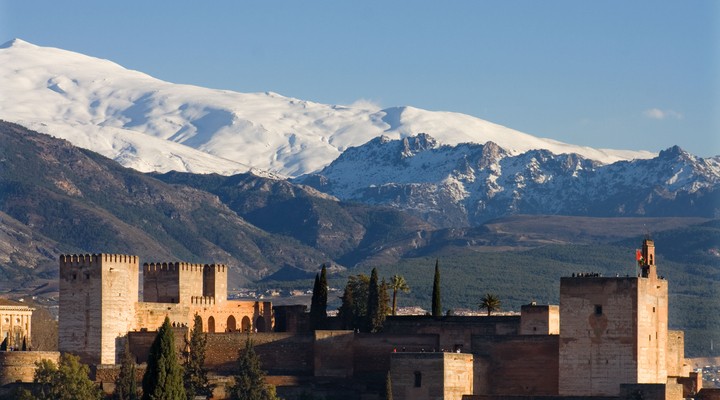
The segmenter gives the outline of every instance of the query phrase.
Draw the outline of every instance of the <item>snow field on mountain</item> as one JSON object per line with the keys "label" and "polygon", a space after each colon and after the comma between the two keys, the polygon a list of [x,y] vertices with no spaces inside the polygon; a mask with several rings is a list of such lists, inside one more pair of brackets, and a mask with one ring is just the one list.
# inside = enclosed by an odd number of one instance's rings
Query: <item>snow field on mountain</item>
{"label": "snow field on mountain", "polygon": [[5,44],[0,50],[0,118],[64,138],[79,146],[91,149],[141,171],[181,171],[230,174],[254,168],[289,176],[297,176],[318,170],[327,165],[350,147],[359,146],[380,135],[395,139],[426,132],[443,144],[495,142],[512,154],[543,148],[555,153],[574,152],[605,163],[634,158],[648,158],[655,155],[644,151],[602,150],[576,146],[539,138],[467,115],[449,112],[433,112],[410,107],[398,107],[378,110],[368,106],[346,106],[328,105],[285,97],[275,93],[242,93],[164,82],[137,71],[128,70],[112,62],[58,49],[37,46],[17,39]]}

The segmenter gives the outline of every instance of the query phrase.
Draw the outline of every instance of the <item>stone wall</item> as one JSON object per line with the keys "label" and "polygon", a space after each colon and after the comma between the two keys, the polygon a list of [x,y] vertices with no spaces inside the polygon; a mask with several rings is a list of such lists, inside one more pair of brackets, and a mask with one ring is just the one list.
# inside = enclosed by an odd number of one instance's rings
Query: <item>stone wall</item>
{"label": "stone wall", "polygon": [[14,351],[10,352],[0,352],[0,386],[16,382],[33,382],[35,370],[36,369],[35,362],[43,360],[49,360],[57,365],[59,362],[60,352],[36,351]]}
{"label": "stone wall", "polygon": [[474,367],[474,394],[533,395],[558,395],[558,359],[559,337],[555,335],[548,336],[532,335],[520,336],[473,336],[472,352],[475,356]]}
{"label": "stone wall", "polygon": [[367,380],[384,382],[385,376],[390,367],[390,359],[393,354],[404,352],[432,352],[432,348],[438,350],[438,336],[434,334],[413,334],[402,335],[387,333],[372,334],[366,333],[359,333],[354,335],[353,352],[353,368],[355,377]]}
{"label": "stone wall", "polygon": [[659,400],[683,400],[683,390],[682,385],[672,383],[662,384],[657,383],[655,384],[620,384],[620,398],[625,399]]}
{"label": "stone wall", "polygon": [[559,358],[559,395],[602,396],[618,396],[620,383],[636,383],[638,374],[638,333],[637,329],[638,297],[638,280],[643,278],[563,277],[561,281],[560,292],[560,318],[562,325],[560,335]]}
{"label": "stone wall", "polygon": [[520,331],[520,335],[558,335],[560,330],[559,309],[559,305],[539,305],[531,304],[521,306]]}
{"label": "stone wall", "polygon": [[684,332],[677,330],[669,330],[667,336],[667,350],[666,355],[667,367],[667,376],[673,377],[688,376],[692,369],[686,365],[684,354]]}
{"label": "stone wall", "polygon": [[436,318],[429,316],[401,316],[399,317],[388,317],[383,327],[383,333],[411,335],[420,334],[436,335],[439,339],[435,351],[453,351],[457,349],[469,349],[471,345],[471,339],[473,335],[518,335],[520,327],[520,316],[483,316],[479,317],[451,316]]}
{"label": "stone wall", "polygon": [[392,382],[393,398],[400,400],[422,400],[439,399],[460,400],[466,394],[472,394],[473,380],[472,371],[473,355],[458,353],[392,353],[390,373]]}
{"label": "stone wall", "polygon": [[60,352],[70,352],[81,357],[82,362],[92,364],[112,364],[116,362],[118,354],[117,339],[133,328],[138,297],[139,280],[138,273],[138,260],[136,256],[108,254],[60,255],[59,300],[59,325],[58,330],[59,348]]}
{"label": "stone wall", "polygon": [[249,335],[241,333],[224,333],[220,334],[208,335],[206,357],[206,366],[218,374],[232,374],[235,370],[239,352],[244,347],[248,337],[252,340],[254,349],[262,361],[262,368],[272,375],[288,375],[309,376],[313,375],[313,345],[314,339],[313,334],[263,333],[253,333]]}

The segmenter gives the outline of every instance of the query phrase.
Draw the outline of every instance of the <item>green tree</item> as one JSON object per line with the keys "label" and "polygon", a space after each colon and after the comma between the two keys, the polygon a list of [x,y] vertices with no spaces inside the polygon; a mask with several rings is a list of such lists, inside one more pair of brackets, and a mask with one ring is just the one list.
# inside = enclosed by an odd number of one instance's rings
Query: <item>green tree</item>
{"label": "green tree", "polygon": [[122,358],[120,371],[115,381],[115,388],[112,399],[116,400],[136,400],[139,398],[138,393],[135,358],[130,351],[128,342],[126,339]]}
{"label": "green tree", "polygon": [[370,332],[377,332],[382,325],[381,321],[385,319],[381,316],[380,301],[380,290],[378,282],[378,273],[376,268],[372,268],[368,289],[367,302],[367,309],[365,331]]}
{"label": "green tree", "polygon": [[354,300],[352,288],[349,281],[345,287],[341,301],[342,302],[340,307],[338,310],[338,315],[341,321],[342,327],[344,329],[355,329]]}
{"label": "green tree", "polygon": [[274,386],[266,384],[265,379],[265,372],[261,369],[260,360],[254,350],[252,341],[248,337],[244,348],[240,350],[235,378],[235,383],[230,390],[230,398],[233,400],[277,400]]}
{"label": "green tree", "polygon": [[396,274],[392,276],[390,283],[393,292],[392,303],[392,315],[395,316],[396,314],[397,299],[397,295],[399,291],[406,293],[410,292],[410,289],[405,279],[402,275]]}
{"label": "green tree", "polygon": [[143,400],[185,400],[186,396],[183,384],[183,377],[182,368],[178,362],[176,353],[174,335],[172,331],[169,318],[166,317],[149,351],[146,371],[142,379]]}
{"label": "green tree", "polygon": [[204,367],[206,352],[206,334],[203,332],[202,319],[198,314],[195,314],[189,340],[186,338],[186,347],[184,367],[184,380],[186,395],[188,400],[192,400],[197,396],[203,396],[208,397],[213,393],[207,377],[207,372]]}
{"label": "green tree", "polygon": [[432,300],[432,316],[437,318],[442,316],[441,294],[440,291],[440,279],[439,260],[436,259],[434,279],[433,285]]}
{"label": "green tree", "polygon": [[385,395],[385,400],[393,400],[392,385],[391,376],[389,371],[386,376]]}
{"label": "green tree", "polygon": [[349,276],[348,279],[342,301],[343,301],[339,311],[344,323],[349,323],[345,328],[360,329],[365,330],[367,312],[368,296],[370,277],[364,274]]}
{"label": "green tree", "polygon": [[34,379],[35,384],[34,397],[39,400],[96,400],[101,399],[102,395],[100,389],[89,378],[89,369],[87,365],[80,363],[79,357],[73,355],[68,353],[64,353],[60,356],[59,365],[49,360],[42,360],[36,363],[36,369]]}
{"label": "green tree", "polygon": [[500,298],[491,293],[487,293],[482,299],[480,305],[480,309],[487,309],[487,315],[490,316],[492,312],[500,310],[501,304]]}
{"label": "green tree", "polygon": [[320,329],[324,328],[327,317],[327,301],[328,291],[326,266],[323,263],[320,275],[316,275],[311,302],[310,318],[312,327],[314,329]]}
{"label": "green tree", "polygon": [[378,326],[382,327],[383,324],[387,316],[391,314],[390,297],[388,293],[391,288],[389,283],[383,278],[379,286],[378,300],[379,308],[379,315],[381,319]]}

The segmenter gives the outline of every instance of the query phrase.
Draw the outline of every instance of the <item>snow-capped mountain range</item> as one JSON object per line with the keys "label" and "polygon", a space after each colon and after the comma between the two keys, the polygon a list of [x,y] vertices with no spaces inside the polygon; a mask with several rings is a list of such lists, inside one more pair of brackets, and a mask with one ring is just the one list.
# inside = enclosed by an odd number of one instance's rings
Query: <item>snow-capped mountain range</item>
{"label": "snow-capped mountain range", "polygon": [[514,155],[491,141],[485,144],[442,145],[430,135],[421,134],[397,140],[382,136],[360,147],[348,149],[335,161],[318,173],[300,177],[294,181],[309,185],[344,200],[386,205],[409,211],[440,226],[451,227],[475,225],[496,217],[512,214],[535,214],[601,216],[698,216],[716,218],[720,216],[720,157],[703,159],[695,157],[676,146],[661,152],[656,158],[602,164],[575,154],[554,154],[547,150],[533,150]]}
{"label": "snow-capped mountain range", "polygon": [[16,39],[0,46],[0,118],[67,140],[78,146],[92,150],[140,171],[183,171],[187,172],[231,174],[250,170],[270,172],[284,176],[295,177],[316,171],[328,165],[349,148],[361,145],[381,135],[391,139],[402,139],[424,131],[443,145],[495,142],[507,155],[517,155],[533,150],[545,149],[555,154],[577,154],[587,159],[606,164],[623,160],[650,158],[656,154],[644,151],[595,149],[539,138],[464,114],[428,111],[410,107],[375,109],[371,107],[327,105],[285,97],[274,93],[242,93],[169,83],[107,61],[64,50],[38,46]]}

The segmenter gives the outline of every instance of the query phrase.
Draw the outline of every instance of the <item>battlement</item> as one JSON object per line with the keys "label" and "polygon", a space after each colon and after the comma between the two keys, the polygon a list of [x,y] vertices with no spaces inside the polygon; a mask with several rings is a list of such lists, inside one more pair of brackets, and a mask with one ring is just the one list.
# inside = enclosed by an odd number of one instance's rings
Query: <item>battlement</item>
{"label": "battlement", "polygon": [[208,271],[209,272],[214,270],[217,273],[225,273],[227,268],[225,264],[205,264],[204,267],[204,271]]}
{"label": "battlement", "polygon": [[61,268],[72,267],[85,267],[97,265],[101,262],[138,263],[138,256],[119,254],[114,254],[101,253],[97,254],[75,254],[59,255],[59,264]]}
{"label": "battlement", "polygon": [[216,301],[214,296],[192,296],[191,299],[191,304],[196,305],[215,305]]}
{"label": "battlement", "polygon": [[205,266],[202,264],[196,264],[184,262],[159,262],[155,263],[143,263],[143,272],[150,274],[154,273],[173,272],[187,271],[188,272],[203,272]]}

